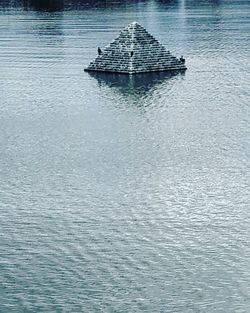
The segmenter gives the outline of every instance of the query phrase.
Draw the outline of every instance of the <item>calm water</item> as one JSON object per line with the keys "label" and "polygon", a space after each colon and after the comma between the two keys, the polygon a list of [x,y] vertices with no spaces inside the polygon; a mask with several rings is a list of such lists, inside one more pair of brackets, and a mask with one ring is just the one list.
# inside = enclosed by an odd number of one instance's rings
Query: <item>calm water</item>
{"label": "calm water", "polygon": [[[0,237],[0,313],[25,312],[117,312],[207,313],[211,312],[240,313],[250,312],[250,195],[249,191],[250,139],[250,62],[250,3],[246,0],[117,1],[111,1],[78,1],[74,4],[54,5],[48,10],[29,1],[0,1]],[[90,75],[82,70],[95,57],[98,46],[104,47],[116,36],[119,30],[134,20],[140,22],[174,54],[186,56],[188,69],[184,75],[140,75],[130,79],[125,76],[103,75]]]}

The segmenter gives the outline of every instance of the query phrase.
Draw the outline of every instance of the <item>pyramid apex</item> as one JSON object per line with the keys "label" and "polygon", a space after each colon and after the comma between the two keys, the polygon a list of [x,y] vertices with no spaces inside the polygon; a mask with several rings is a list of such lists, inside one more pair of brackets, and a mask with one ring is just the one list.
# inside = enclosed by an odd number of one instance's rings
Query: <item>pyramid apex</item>
{"label": "pyramid apex", "polygon": [[133,26],[132,27],[138,26],[142,26],[136,21],[133,22],[128,25],[128,27],[131,26],[129,27]]}

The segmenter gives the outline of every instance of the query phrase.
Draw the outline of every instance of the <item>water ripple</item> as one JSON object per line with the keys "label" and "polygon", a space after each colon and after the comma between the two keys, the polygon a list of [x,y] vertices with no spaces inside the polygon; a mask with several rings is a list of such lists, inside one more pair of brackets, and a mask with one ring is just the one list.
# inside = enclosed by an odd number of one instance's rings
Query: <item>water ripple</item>
{"label": "water ripple", "polygon": [[[170,1],[149,1],[106,1],[104,5],[97,1],[79,2],[76,6],[64,0],[64,8],[57,3],[48,8],[26,1],[25,11],[19,2],[10,7],[3,0],[0,5],[0,66],[2,70],[0,81],[0,243],[0,311],[4,313],[17,312],[202,312],[246,313],[250,311],[249,183],[249,32],[248,1]],[[96,54],[96,47],[107,45],[130,20],[138,20],[177,56],[182,54],[186,56],[188,70],[184,73],[141,75],[131,78],[115,75],[89,75],[82,70]]]}

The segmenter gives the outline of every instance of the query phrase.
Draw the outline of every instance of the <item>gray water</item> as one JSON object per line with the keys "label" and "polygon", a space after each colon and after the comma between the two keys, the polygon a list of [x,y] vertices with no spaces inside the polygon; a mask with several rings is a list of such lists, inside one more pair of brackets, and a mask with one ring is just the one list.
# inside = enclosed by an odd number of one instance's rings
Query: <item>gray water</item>
{"label": "gray water", "polygon": [[[27,1],[1,1],[0,10],[0,265],[0,313],[25,312],[132,312],[205,313],[214,312],[237,313],[250,312],[250,206],[249,180],[250,150],[250,89],[250,44],[250,4],[248,0],[152,1],[82,1],[49,7],[36,5]],[[138,21],[176,56],[185,55],[188,69],[185,74],[139,75],[135,77],[108,75],[90,75],[82,70],[96,55],[98,46],[105,47],[121,29],[134,20]]]}

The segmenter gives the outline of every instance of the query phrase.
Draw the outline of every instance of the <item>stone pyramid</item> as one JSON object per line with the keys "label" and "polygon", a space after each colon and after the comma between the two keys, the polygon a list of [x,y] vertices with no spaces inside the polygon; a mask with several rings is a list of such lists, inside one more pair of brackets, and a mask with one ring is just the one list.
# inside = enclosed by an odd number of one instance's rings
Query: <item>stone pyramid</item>
{"label": "stone pyramid", "polygon": [[171,55],[169,51],[151,35],[141,25],[136,22],[133,22],[124,29],[115,40],[110,43],[89,65],[84,71],[91,71],[112,72],[132,74],[136,73],[153,72],[175,70],[186,70],[185,62]]}

